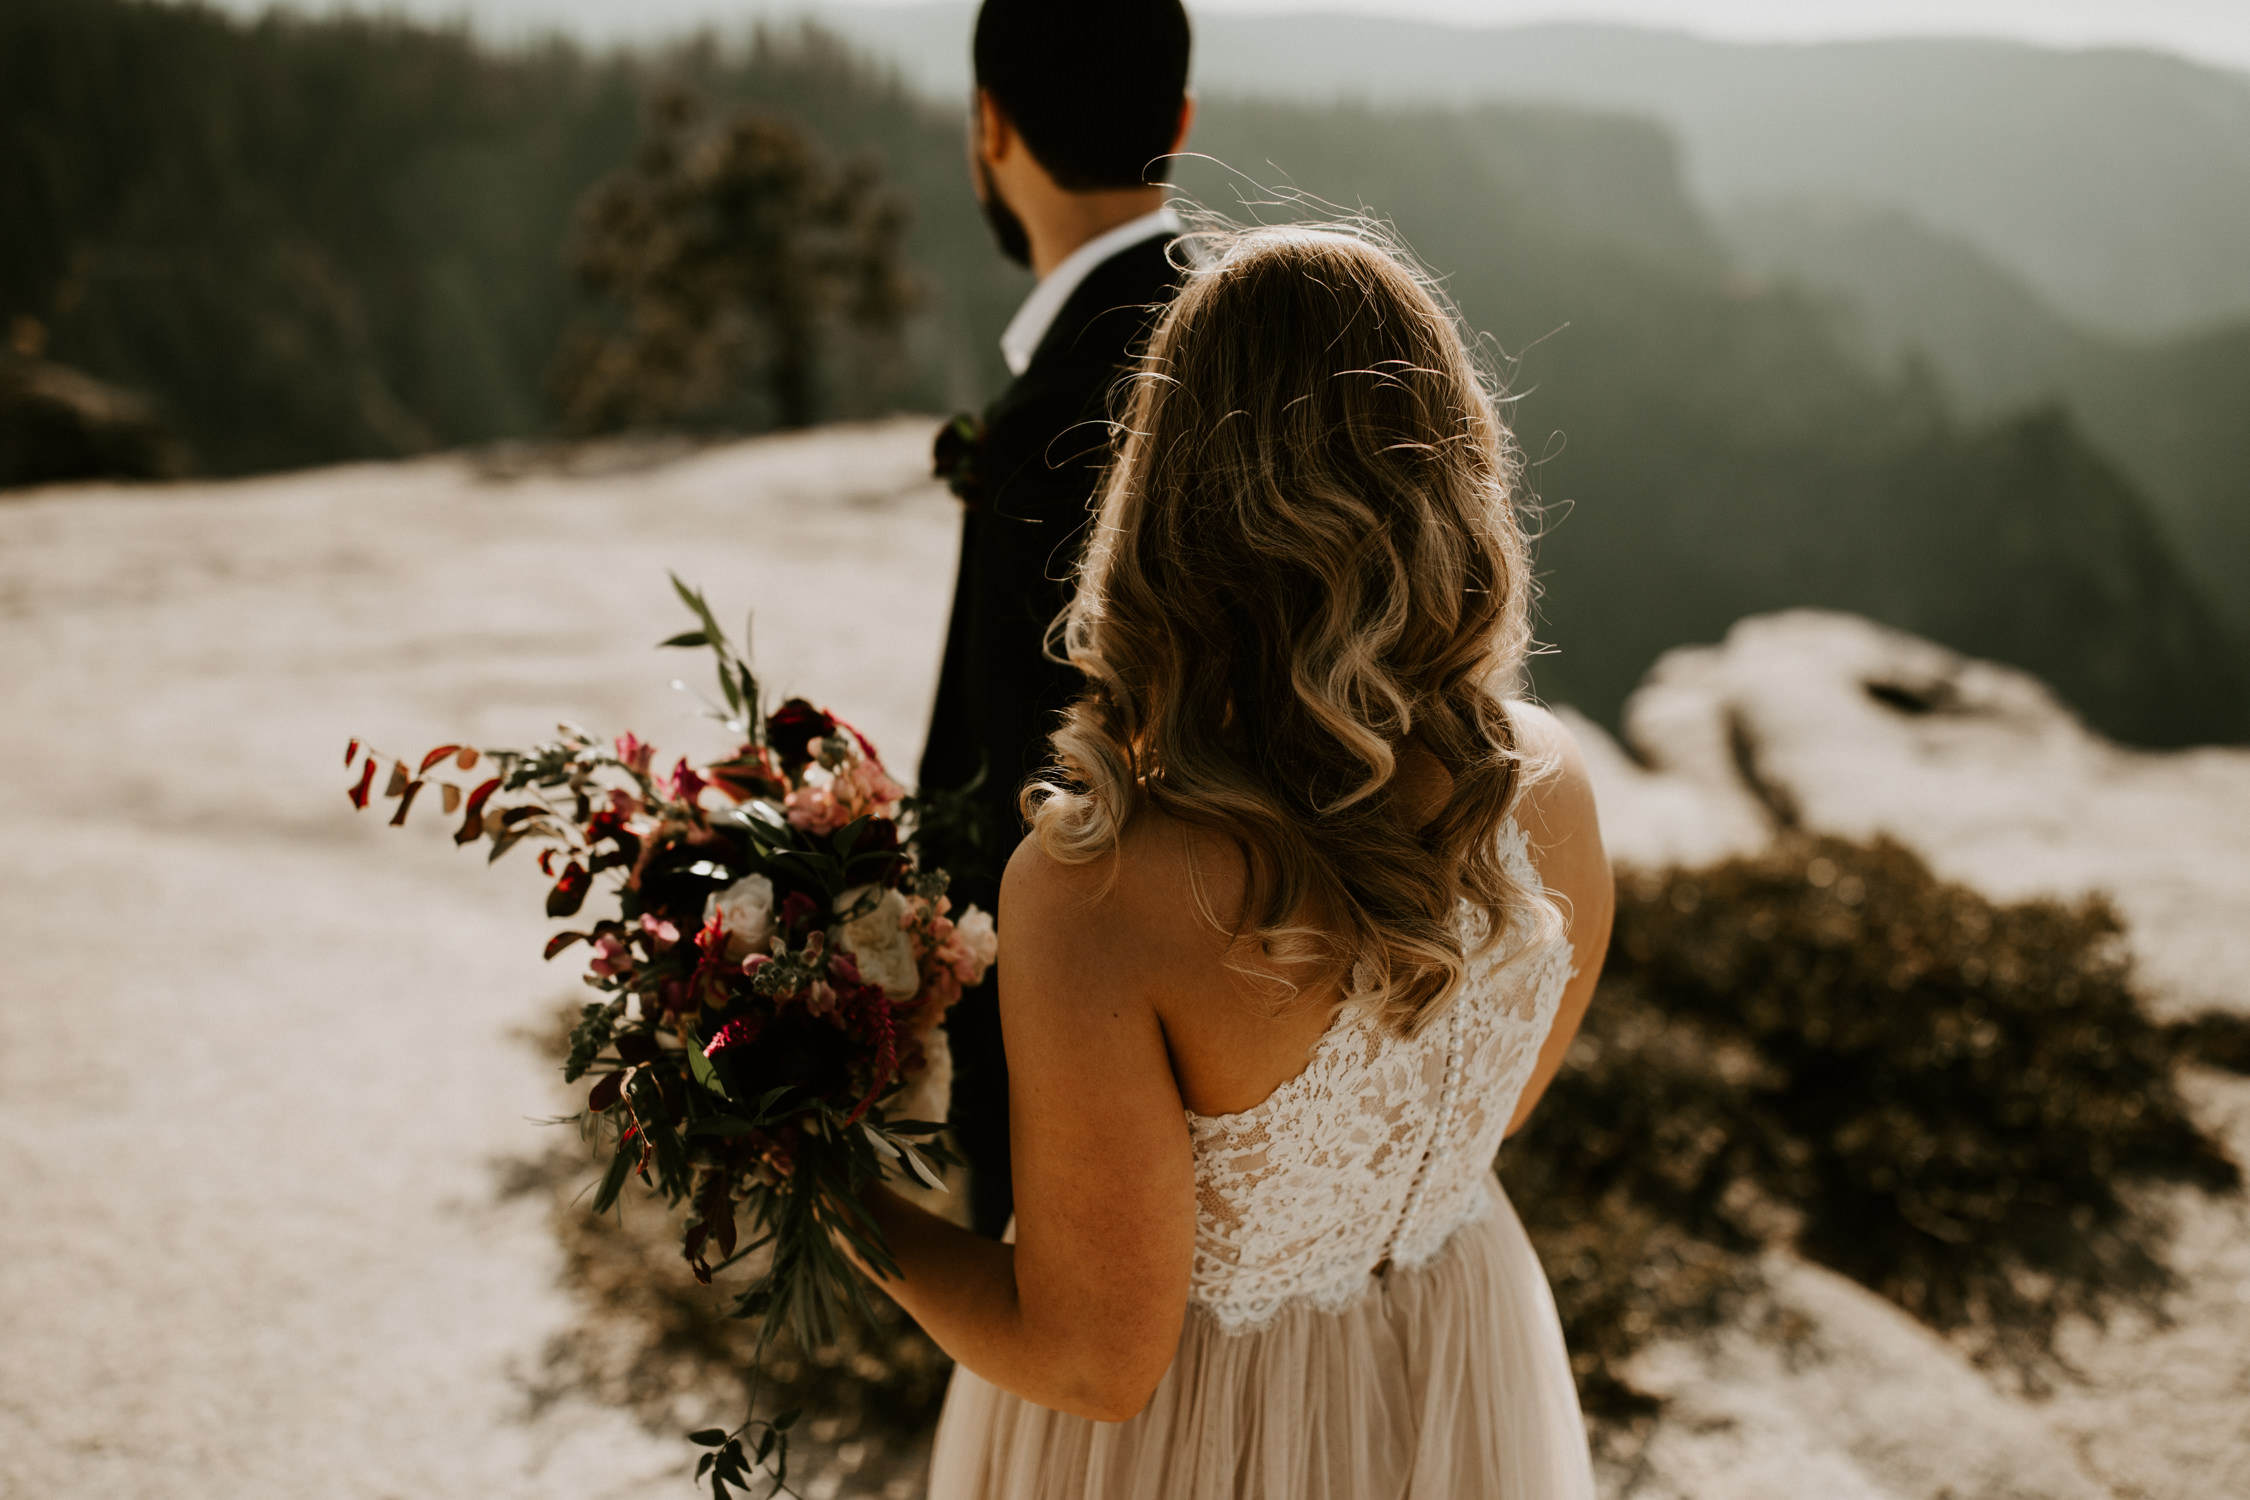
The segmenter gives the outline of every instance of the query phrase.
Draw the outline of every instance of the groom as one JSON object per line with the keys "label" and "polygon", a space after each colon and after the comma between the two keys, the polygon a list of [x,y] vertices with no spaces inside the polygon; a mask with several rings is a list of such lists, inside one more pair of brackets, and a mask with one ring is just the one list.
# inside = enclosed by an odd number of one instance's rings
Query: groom
{"label": "groom", "polygon": [[[954,904],[996,909],[999,873],[1023,830],[1015,799],[1025,779],[1047,763],[1046,738],[1082,682],[1075,670],[1044,657],[1045,630],[1064,605],[1108,446],[1107,397],[1178,281],[1168,252],[1181,227],[1160,184],[1164,158],[1183,144],[1193,113],[1185,92],[1191,36],[1181,0],[984,0],[976,23],[970,153],[976,193],[1001,250],[1040,278],[1000,340],[1013,381],[979,420],[959,417],[938,437],[938,468],[965,502],[959,571],[936,701],[919,779],[925,793],[971,786],[955,835],[934,853],[955,873]],[[955,1063],[953,1128],[970,1167],[973,1226],[997,1237],[1012,1213],[1006,1069],[992,979],[962,999],[948,1024]]]}

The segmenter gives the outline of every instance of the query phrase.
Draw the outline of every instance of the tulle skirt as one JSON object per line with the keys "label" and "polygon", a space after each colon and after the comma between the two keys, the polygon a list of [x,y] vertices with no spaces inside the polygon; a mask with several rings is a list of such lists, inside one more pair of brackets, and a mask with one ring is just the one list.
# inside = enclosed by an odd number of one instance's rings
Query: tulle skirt
{"label": "tulle skirt", "polygon": [[1418,1269],[1396,1271],[1340,1312],[1293,1307],[1254,1329],[1228,1334],[1200,1309],[1190,1307],[1175,1361],[1144,1411],[1126,1423],[1102,1423],[1036,1406],[960,1368],[953,1377],[934,1444],[929,1500],[1473,1500],[1592,1500],[1593,1488],[1586,1435],[1550,1290],[1517,1217],[1495,1185],[1495,1211],[1455,1233],[1437,1259]]}

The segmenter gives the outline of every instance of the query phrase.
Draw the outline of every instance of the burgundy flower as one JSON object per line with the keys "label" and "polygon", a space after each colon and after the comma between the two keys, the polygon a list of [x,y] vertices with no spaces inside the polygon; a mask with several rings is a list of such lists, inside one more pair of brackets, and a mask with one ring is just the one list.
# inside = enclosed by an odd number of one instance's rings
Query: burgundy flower
{"label": "burgundy flower", "polygon": [[704,1050],[706,1057],[715,1059],[728,1049],[748,1044],[756,1040],[760,1028],[758,1024],[749,1018],[739,1018],[725,1024],[706,1046]]}
{"label": "burgundy flower", "polygon": [[780,923],[784,928],[793,930],[819,915],[821,909],[811,897],[800,891],[793,892],[782,901],[776,913]]}
{"label": "burgundy flower", "polygon": [[790,699],[768,717],[766,725],[767,743],[786,766],[811,760],[813,743],[831,735],[837,726],[834,717],[802,699]]}
{"label": "burgundy flower", "polygon": [[895,852],[900,848],[899,830],[896,823],[891,819],[878,817],[869,819],[856,838],[850,856],[855,859],[861,856]]}
{"label": "burgundy flower", "polygon": [[672,799],[692,806],[698,801],[701,792],[708,783],[682,757],[664,783],[666,794]]}

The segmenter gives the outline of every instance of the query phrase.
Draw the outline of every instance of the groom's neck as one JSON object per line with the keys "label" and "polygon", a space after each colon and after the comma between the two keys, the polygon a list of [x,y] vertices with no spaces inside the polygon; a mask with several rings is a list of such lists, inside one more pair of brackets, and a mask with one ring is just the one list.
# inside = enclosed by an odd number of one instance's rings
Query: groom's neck
{"label": "groom's neck", "polygon": [[1144,186],[1088,192],[1070,192],[1057,189],[1033,196],[1041,200],[1016,207],[1029,241],[1033,273],[1042,280],[1079,248],[1112,229],[1163,207],[1170,190],[1162,186]]}

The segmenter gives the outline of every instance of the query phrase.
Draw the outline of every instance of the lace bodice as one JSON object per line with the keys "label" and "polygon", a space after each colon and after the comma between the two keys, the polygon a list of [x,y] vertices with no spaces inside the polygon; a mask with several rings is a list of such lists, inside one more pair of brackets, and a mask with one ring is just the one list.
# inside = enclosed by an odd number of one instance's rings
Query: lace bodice
{"label": "lace bodice", "polygon": [[[1475,959],[1454,1001],[1410,1039],[1389,1034],[1366,1011],[1347,1006],[1319,1041],[1305,1070],[1249,1111],[1212,1117],[1188,1114],[1195,1155],[1198,1210],[1191,1299],[1229,1330],[1254,1326],[1293,1302],[1335,1310],[1365,1291],[1385,1264],[1414,1268],[1432,1259],[1455,1231],[1491,1206],[1491,1165],[1556,1013],[1571,972],[1568,941],[1559,935],[1534,944],[1537,927],[1529,914],[1519,914],[1513,930],[1485,956]],[[1511,820],[1503,829],[1504,855],[1529,890],[1541,889],[1521,831]]]}

